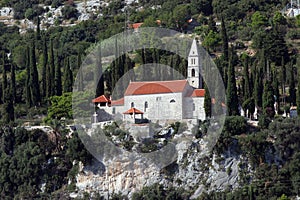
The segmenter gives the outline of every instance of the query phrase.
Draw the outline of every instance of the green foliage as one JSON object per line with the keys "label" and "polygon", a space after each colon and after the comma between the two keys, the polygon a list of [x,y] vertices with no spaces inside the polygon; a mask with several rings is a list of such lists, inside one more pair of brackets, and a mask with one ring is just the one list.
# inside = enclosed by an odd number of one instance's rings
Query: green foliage
{"label": "green foliage", "polygon": [[73,74],[71,69],[70,64],[69,58],[68,57],[65,63],[63,79],[63,91],[66,92],[72,92],[73,84]]}
{"label": "green foliage", "polygon": [[278,10],[277,13],[276,11],[273,17],[273,24],[276,25],[285,25],[287,23],[286,19],[282,14],[282,12],[281,14]]}
{"label": "green foliage", "polygon": [[46,119],[45,120],[46,122],[50,122],[52,120],[56,119],[60,120],[62,118],[71,119],[73,115],[72,114],[72,93],[65,93],[61,96],[54,96],[50,97],[50,102],[51,106],[49,106],[48,110],[48,114]]}
{"label": "green foliage", "polygon": [[76,18],[78,14],[78,10],[74,7],[70,5],[65,5],[62,9],[61,11],[62,13],[63,18],[66,19]]}
{"label": "green foliage", "polygon": [[[228,71],[228,80],[226,94],[227,100],[226,105],[227,103],[228,113],[230,116],[235,115],[239,115],[238,102],[239,102],[238,100],[236,84],[235,71],[233,61],[232,59],[233,57],[231,54],[231,60],[229,64]],[[233,51],[232,49],[232,53],[233,55]]]}
{"label": "green foliage", "polygon": [[221,39],[218,33],[217,33],[212,30],[210,30],[208,34],[205,37],[203,41],[203,45],[208,49],[208,52],[210,48],[211,49],[215,51],[216,46],[217,46],[221,43]]}
{"label": "green foliage", "polygon": [[261,12],[257,11],[251,16],[251,25],[252,27],[257,29],[258,28],[263,27],[261,26],[266,26],[267,24],[267,19]]}
{"label": "green foliage", "polygon": [[168,200],[175,199],[180,200],[187,199],[188,197],[188,193],[182,189],[176,189],[171,187],[167,189],[165,189],[162,185],[156,184],[154,184],[154,185],[146,187],[145,187],[139,192],[134,193],[132,197],[133,200],[138,200],[143,199],[147,200],[154,199],[159,200],[163,200],[167,199]]}
{"label": "green foliage", "polygon": [[32,41],[32,45],[30,49],[30,60],[29,75],[29,79],[28,86],[30,89],[30,95],[31,101],[33,106],[37,106],[40,105],[41,100],[39,84],[38,72],[37,70],[35,50],[35,43],[36,42]]}
{"label": "green foliage", "polygon": [[274,106],[275,101],[274,97],[274,93],[273,89],[269,80],[268,79],[265,83],[264,87],[263,100],[263,110],[264,114],[268,116],[269,117],[273,117],[275,115]]}
{"label": "green foliage", "polygon": [[211,100],[212,102],[211,98],[210,93],[206,84],[205,85],[205,93],[204,102],[204,106],[206,118],[210,118],[212,114],[212,107]]}
{"label": "green foliage", "polygon": [[[67,146],[66,157],[71,161],[75,160],[77,161],[81,161],[85,164],[89,164],[92,159],[92,156],[86,149],[84,145],[81,141],[77,132],[75,132],[72,134],[72,138],[67,141]],[[76,174],[76,172],[74,175],[75,178]]]}
{"label": "green foliage", "polygon": [[227,117],[226,117],[224,126],[223,131],[224,132],[225,132],[232,136],[237,135],[243,134],[247,132],[247,122],[245,118],[241,116],[229,116]]}

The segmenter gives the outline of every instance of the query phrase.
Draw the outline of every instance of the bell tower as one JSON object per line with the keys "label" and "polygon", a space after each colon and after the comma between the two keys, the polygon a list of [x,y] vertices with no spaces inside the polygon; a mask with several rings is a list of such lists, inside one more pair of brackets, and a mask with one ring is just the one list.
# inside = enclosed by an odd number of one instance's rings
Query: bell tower
{"label": "bell tower", "polygon": [[194,38],[193,42],[192,43],[188,58],[188,68],[187,79],[189,83],[192,87],[201,89],[203,88],[202,83],[202,78],[200,74],[200,72],[202,69],[200,62],[200,52],[198,48],[196,39]]}

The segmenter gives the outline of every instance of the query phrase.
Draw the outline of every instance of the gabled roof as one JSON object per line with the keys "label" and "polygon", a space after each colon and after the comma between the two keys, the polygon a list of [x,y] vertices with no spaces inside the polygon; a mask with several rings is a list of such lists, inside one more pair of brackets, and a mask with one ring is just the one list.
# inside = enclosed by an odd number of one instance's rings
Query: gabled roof
{"label": "gabled roof", "polygon": [[176,93],[183,92],[185,87],[188,83],[187,80],[175,80],[171,81],[163,81],[143,82],[130,82],[125,92],[125,96],[136,95],[156,94],[169,93]]}
{"label": "gabled roof", "polygon": [[110,99],[109,99],[104,95],[102,95],[92,100],[93,103],[110,103],[111,102]]}
{"label": "gabled roof", "polygon": [[191,97],[204,97],[205,95],[205,89],[194,89],[193,93],[192,93]]}
{"label": "gabled roof", "polygon": [[112,106],[124,105],[124,98],[123,98],[116,100],[112,100],[111,103]]}
{"label": "gabled roof", "polygon": [[137,114],[145,114],[143,112],[135,108],[130,108],[130,109],[123,113],[124,114],[134,114],[132,113]]}

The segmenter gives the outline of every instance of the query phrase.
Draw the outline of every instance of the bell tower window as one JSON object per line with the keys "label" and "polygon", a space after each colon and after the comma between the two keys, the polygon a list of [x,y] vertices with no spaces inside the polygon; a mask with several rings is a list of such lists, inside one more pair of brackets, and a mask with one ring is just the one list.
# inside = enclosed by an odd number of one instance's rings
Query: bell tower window
{"label": "bell tower window", "polygon": [[195,77],[195,69],[192,69],[191,74],[192,77]]}

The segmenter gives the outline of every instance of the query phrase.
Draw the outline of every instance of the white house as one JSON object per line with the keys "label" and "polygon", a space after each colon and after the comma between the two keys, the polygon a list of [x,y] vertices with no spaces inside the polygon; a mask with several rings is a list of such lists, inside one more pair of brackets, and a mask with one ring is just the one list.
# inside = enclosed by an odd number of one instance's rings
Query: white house
{"label": "white house", "polygon": [[[141,122],[147,119],[156,122],[156,120],[171,120],[194,119],[198,119],[205,120],[204,101],[205,90],[202,87],[202,77],[200,76],[201,66],[199,51],[196,40],[194,38],[190,51],[188,59],[188,74],[187,79],[183,80],[159,81],[135,82],[130,82],[126,90],[123,98],[115,101],[108,98],[103,95],[93,100],[93,102],[97,104],[100,110],[102,109],[114,118],[119,118],[128,121],[133,120],[137,122],[139,118]],[[108,115],[98,116],[99,121],[105,121]]]}

